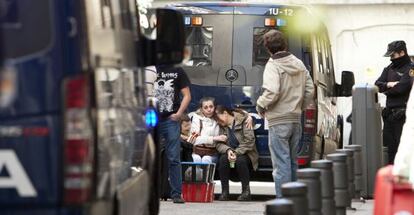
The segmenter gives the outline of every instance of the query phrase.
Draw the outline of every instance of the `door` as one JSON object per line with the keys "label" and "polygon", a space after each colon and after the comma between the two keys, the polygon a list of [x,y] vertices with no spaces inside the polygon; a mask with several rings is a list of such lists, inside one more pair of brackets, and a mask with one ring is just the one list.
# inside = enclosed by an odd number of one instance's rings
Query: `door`
{"label": "door", "polygon": [[[228,14],[206,14],[200,15],[196,14],[192,17],[202,17],[202,26],[186,26],[185,30],[186,34],[186,48],[190,53],[189,59],[185,62],[183,67],[190,79],[192,84],[191,86],[192,100],[189,109],[195,111],[198,107],[198,101],[203,97],[208,96],[216,97],[217,101],[218,104],[228,105],[231,98],[230,89],[227,87],[222,85],[223,80],[221,75],[231,68],[232,44],[232,15]],[[219,97],[215,96],[217,95],[222,95]]]}
{"label": "door", "polygon": [[70,16],[72,21],[78,20],[74,13],[80,9],[65,1],[53,1],[49,0],[27,1],[10,0],[1,2],[2,10],[0,17],[3,21],[1,28],[3,34],[0,42],[5,62],[0,74],[0,176],[0,209],[25,207],[32,208],[40,205],[45,208],[58,205],[62,197],[62,153],[63,149],[62,86],[64,77],[75,72],[79,72],[79,62],[74,59],[79,58],[78,36],[68,34],[70,25],[68,21]]}

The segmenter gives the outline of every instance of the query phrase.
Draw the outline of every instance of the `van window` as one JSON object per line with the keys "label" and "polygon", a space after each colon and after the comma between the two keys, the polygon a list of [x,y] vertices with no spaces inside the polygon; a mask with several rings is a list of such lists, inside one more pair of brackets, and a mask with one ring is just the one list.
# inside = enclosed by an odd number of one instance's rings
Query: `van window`
{"label": "van window", "polygon": [[325,73],[324,72],[323,65],[323,57],[321,44],[320,37],[316,35],[312,37],[312,40],[315,45],[313,49],[315,64],[317,68],[317,72],[321,74]]}
{"label": "van window", "polygon": [[261,65],[264,66],[267,62],[270,56],[270,55],[264,45],[263,36],[266,33],[271,30],[273,29],[271,28],[254,28],[253,31],[253,57],[252,64],[253,66],[257,65]]}
{"label": "van window", "polygon": [[4,34],[4,40],[9,42],[4,43],[4,56],[7,58],[16,58],[37,53],[47,48],[52,41],[51,19],[50,8],[50,0],[23,1],[12,0],[8,1],[1,1],[0,19],[4,20],[1,26]]}
{"label": "van window", "polygon": [[132,30],[132,23],[131,16],[130,5],[129,0],[121,0],[119,1],[120,5],[121,15],[121,19],[122,27],[123,29]]}
{"label": "van window", "polygon": [[191,54],[189,61],[186,66],[208,66],[212,64],[213,31],[213,27],[189,27],[185,29],[186,36],[186,40],[187,48]]}
{"label": "van window", "polygon": [[[266,64],[269,59],[270,55],[267,49],[265,48],[263,39],[263,35],[270,31],[271,30],[280,30],[281,29],[262,27],[257,27],[253,29],[253,55],[252,66],[260,65],[263,66]],[[290,50],[289,47],[290,46],[289,42],[291,39],[293,40],[287,32],[281,31],[285,34],[288,46],[288,50]],[[300,46],[300,43],[297,45]]]}
{"label": "van window", "polygon": [[325,75],[330,76],[330,74],[333,70],[332,56],[331,54],[330,45],[326,35],[320,34],[321,35],[317,35],[316,39],[319,68],[319,72]]}
{"label": "van window", "polygon": [[102,26],[104,28],[110,28],[114,29],[114,18],[112,4],[110,0],[101,0],[101,11],[100,11]]}

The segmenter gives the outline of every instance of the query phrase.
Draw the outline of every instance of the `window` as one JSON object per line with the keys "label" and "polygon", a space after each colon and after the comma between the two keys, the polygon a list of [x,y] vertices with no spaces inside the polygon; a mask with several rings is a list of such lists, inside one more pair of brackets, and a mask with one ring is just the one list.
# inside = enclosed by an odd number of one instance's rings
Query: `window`
{"label": "window", "polygon": [[0,19],[7,25],[18,25],[19,23],[19,17],[18,5],[16,0],[12,1],[13,0],[3,0],[2,2],[1,0],[0,7],[3,9],[1,10],[0,11]]}
{"label": "window", "polygon": [[324,68],[324,62],[325,60],[323,56],[323,51],[324,47],[323,46],[323,42],[319,36],[317,36],[317,42],[318,58],[319,68],[319,72],[323,74],[325,73]]}
{"label": "window", "polygon": [[[253,29],[253,56],[252,65],[254,66],[259,65],[263,66],[266,64],[270,57],[270,55],[267,49],[265,48],[263,39],[263,35],[270,31],[271,30],[275,29],[276,30],[281,30],[279,29],[271,28],[259,27]],[[283,32],[285,35],[287,39],[288,48],[289,50],[289,39],[290,41],[289,35],[285,32]]]}
{"label": "window", "polygon": [[4,22],[1,26],[4,34],[3,38],[7,43],[2,44],[4,49],[3,51],[6,58],[16,58],[36,53],[41,51],[47,48],[51,42],[52,34],[50,7],[50,0],[23,1],[11,0],[2,0],[0,4],[3,8],[0,11],[0,17]]}
{"label": "window", "polygon": [[120,3],[121,17],[121,24],[123,29],[127,29],[132,30],[132,21],[130,5],[129,0],[120,0],[119,3]]}
{"label": "window", "polygon": [[102,26],[105,28],[114,28],[114,24],[113,11],[112,7],[111,0],[101,0],[101,14]]}
{"label": "window", "polygon": [[186,37],[186,50],[190,56],[188,60],[185,64],[188,66],[196,66],[194,67],[203,66],[207,66],[212,65],[212,58],[213,36],[213,27],[189,27],[185,29]]}
{"label": "window", "polygon": [[252,63],[254,67],[256,65],[260,65],[264,66],[267,62],[269,59],[270,55],[264,45],[263,35],[267,33],[269,31],[273,29],[271,28],[254,28],[253,33],[253,59]]}

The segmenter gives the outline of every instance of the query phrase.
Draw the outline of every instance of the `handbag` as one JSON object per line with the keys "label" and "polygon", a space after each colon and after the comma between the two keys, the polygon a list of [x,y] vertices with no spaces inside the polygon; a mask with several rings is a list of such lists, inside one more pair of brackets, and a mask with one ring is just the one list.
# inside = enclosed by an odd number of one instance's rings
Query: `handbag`
{"label": "handbag", "polygon": [[[196,154],[200,155],[201,157],[207,155],[211,156],[217,153],[215,146],[207,146],[204,144],[200,144],[198,145],[194,145],[193,148],[193,153]],[[210,143],[209,145],[211,145]]]}

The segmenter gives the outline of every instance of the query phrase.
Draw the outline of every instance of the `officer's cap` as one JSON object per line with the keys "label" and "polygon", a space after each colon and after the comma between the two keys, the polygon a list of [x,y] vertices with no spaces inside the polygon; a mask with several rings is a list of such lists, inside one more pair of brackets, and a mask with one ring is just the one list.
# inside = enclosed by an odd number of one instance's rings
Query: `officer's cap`
{"label": "officer's cap", "polygon": [[384,57],[388,57],[392,55],[394,52],[398,52],[404,50],[406,53],[406,43],[402,40],[396,40],[398,41],[394,41],[388,44],[387,52],[384,55]]}

